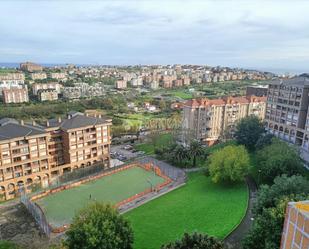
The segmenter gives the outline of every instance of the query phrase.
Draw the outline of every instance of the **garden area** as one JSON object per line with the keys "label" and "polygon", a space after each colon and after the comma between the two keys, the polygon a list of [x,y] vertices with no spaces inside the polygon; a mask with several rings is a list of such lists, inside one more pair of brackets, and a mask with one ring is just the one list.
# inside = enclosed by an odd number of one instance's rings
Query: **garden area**
{"label": "garden area", "polygon": [[230,233],[239,223],[245,214],[248,200],[248,190],[244,182],[234,185],[222,185],[213,183],[210,178],[201,173],[191,173],[189,177],[186,185],[172,192],[139,207],[123,215],[131,222],[134,233],[134,249],[159,249],[162,244],[178,239],[186,232],[191,233],[195,231],[201,232],[222,239]]}

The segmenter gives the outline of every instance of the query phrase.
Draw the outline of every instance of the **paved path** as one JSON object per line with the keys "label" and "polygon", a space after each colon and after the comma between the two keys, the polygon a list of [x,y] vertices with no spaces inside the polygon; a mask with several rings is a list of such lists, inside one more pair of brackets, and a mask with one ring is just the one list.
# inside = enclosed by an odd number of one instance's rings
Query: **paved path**
{"label": "paved path", "polygon": [[230,235],[225,238],[224,242],[225,242],[227,247],[230,248],[240,249],[242,248],[241,243],[246,234],[251,227],[253,223],[253,217],[252,210],[254,203],[256,199],[257,189],[256,183],[254,181],[251,177],[247,177],[246,180],[247,184],[249,188],[249,203],[248,208],[246,214],[244,218],[240,224]]}

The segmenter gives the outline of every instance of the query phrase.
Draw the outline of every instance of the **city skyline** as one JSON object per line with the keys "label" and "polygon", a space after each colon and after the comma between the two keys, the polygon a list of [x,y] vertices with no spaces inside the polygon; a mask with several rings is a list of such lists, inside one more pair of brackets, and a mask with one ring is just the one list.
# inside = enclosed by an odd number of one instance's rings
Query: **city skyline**
{"label": "city skyline", "polygon": [[297,2],[302,4],[290,3],[286,1],[274,1],[270,2],[262,1],[248,4],[243,1],[236,1],[232,3],[225,1],[216,2],[212,1],[195,1],[188,3],[177,1],[168,2],[132,1],[128,5],[121,1],[112,2],[84,1],[64,1],[59,6],[59,1],[30,1],[3,1],[2,6],[3,13],[0,17],[0,30],[3,35],[0,44],[0,50],[1,62],[15,63],[28,60],[43,63],[109,64],[113,65],[144,64],[205,64],[213,66],[220,65],[224,66],[250,68],[272,71],[306,72],[309,59],[309,32],[305,30],[309,23],[306,13],[309,3],[302,1]]}

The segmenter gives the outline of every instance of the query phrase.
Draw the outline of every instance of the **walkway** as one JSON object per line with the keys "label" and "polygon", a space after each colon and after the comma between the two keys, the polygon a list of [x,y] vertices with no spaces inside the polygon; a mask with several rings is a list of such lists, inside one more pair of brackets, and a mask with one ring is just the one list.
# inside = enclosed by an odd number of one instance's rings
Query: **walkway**
{"label": "walkway", "polygon": [[241,249],[242,247],[241,243],[246,234],[249,230],[251,227],[253,223],[253,217],[252,210],[256,199],[257,189],[256,183],[254,181],[251,177],[247,177],[246,180],[247,184],[249,188],[249,203],[248,208],[246,214],[244,218],[239,225],[231,234],[226,237],[224,241],[226,245],[229,249],[235,248],[236,249]]}

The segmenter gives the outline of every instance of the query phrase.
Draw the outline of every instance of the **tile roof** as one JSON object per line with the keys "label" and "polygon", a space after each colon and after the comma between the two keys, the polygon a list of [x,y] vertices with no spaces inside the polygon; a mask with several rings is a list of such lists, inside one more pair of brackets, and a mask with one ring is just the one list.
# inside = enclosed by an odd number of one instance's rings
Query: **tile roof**
{"label": "tile roof", "polygon": [[23,137],[43,134],[47,132],[45,130],[38,127],[33,126],[28,124],[22,125],[15,122],[9,122],[0,126],[0,141],[10,139],[21,137]]}
{"label": "tile roof", "polygon": [[202,106],[204,107],[209,106],[213,106],[213,105],[217,106],[229,104],[235,104],[242,103],[244,104],[254,102],[264,102],[266,101],[266,97],[259,97],[252,95],[248,95],[250,96],[231,97],[227,97],[215,99],[211,99],[211,100],[207,98],[197,99],[193,99],[189,100],[184,103],[184,106],[188,106],[194,108],[200,107]]}

